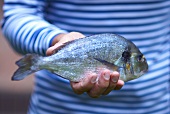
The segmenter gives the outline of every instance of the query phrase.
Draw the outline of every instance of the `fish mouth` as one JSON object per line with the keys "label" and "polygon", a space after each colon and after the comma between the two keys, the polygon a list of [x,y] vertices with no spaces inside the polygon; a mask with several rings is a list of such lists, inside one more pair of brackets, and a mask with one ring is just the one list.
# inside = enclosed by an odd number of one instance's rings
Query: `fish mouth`
{"label": "fish mouth", "polygon": [[142,71],[138,74],[141,75],[142,75],[146,73],[147,71],[148,73],[148,69]]}
{"label": "fish mouth", "polygon": [[142,71],[138,74],[141,75],[145,74],[145,71]]}
{"label": "fish mouth", "polygon": [[148,72],[148,64],[147,67],[142,70],[142,68],[140,72],[140,69],[138,72],[134,71],[134,69],[132,63],[125,63],[123,69],[124,67],[125,75],[128,71],[131,75],[137,75],[135,76],[139,77],[147,72]]}
{"label": "fish mouth", "polygon": [[142,71],[140,71],[144,73],[148,72],[148,69]]}

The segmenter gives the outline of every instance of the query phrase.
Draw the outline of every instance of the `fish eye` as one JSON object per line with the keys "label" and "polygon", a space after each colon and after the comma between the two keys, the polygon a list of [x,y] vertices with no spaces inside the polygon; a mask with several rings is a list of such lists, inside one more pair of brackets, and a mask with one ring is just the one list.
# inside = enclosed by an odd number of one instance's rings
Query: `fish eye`
{"label": "fish eye", "polygon": [[143,54],[140,55],[139,54],[137,58],[138,62],[144,62],[145,60],[145,58]]}

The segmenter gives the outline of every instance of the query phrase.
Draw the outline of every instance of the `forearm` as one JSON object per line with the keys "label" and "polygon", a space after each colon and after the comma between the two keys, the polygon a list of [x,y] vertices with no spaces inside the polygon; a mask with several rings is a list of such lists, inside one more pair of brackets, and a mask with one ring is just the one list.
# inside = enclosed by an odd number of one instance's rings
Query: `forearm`
{"label": "forearm", "polygon": [[[65,33],[67,31],[62,30],[59,28],[51,24],[44,20],[43,15],[43,8],[45,7],[45,3],[43,2],[34,1],[30,3],[23,1],[17,0],[19,1],[13,0],[9,1],[5,1],[4,6],[4,16],[2,28],[4,35],[14,49],[18,52],[22,54],[31,53],[37,53],[43,55],[44,55],[47,49],[54,44],[53,39],[55,42],[59,40],[54,40],[57,35],[61,33]],[[42,8],[42,11],[38,10]]]}

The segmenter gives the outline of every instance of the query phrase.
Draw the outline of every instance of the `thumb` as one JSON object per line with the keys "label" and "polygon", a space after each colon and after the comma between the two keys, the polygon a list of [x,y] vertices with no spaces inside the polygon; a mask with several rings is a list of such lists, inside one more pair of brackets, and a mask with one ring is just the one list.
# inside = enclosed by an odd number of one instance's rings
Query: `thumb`
{"label": "thumb", "polygon": [[59,47],[63,45],[63,43],[56,43],[55,45],[48,48],[46,52],[46,55],[49,56],[57,52],[55,51],[58,50]]}
{"label": "thumb", "polygon": [[47,49],[46,54],[47,55],[49,56],[50,55],[54,54],[56,50],[59,50],[57,49],[65,43],[76,39],[77,39],[85,37],[84,35],[78,32],[70,32],[70,33],[63,35],[61,35],[63,36],[59,38],[60,40],[51,47]]}

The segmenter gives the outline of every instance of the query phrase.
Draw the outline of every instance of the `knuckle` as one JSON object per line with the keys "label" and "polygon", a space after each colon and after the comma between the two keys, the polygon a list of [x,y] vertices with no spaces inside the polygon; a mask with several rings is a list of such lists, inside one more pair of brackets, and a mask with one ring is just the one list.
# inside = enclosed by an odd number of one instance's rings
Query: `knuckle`
{"label": "knuckle", "polygon": [[103,89],[107,89],[108,88],[108,84],[97,84],[98,86],[98,88]]}
{"label": "knuckle", "polygon": [[81,89],[81,91],[84,87],[84,85],[81,81],[80,84],[79,89]]}
{"label": "knuckle", "polygon": [[73,31],[68,34],[77,34],[78,32]]}
{"label": "knuckle", "polygon": [[115,90],[119,90],[123,87],[121,86],[117,86],[113,89]]}
{"label": "knuckle", "polygon": [[108,95],[111,91],[115,89],[115,87],[109,87],[101,94],[104,95]]}
{"label": "knuckle", "polygon": [[79,95],[83,93],[85,92],[83,91],[82,90],[78,88],[78,89],[73,88],[74,93],[79,94]]}
{"label": "knuckle", "polygon": [[117,85],[113,83],[109,85],[111,86],[108,87],[108,89],[113,90],[116,86]]}
{"label": "knuckle", "polygon": [[101,95],[107,95],[111,92],[105,92]]}
{"label": "knuckle", "polygon": [[99,96],[90,96],[93,98],[99,98]]}
{"label": "knuckle", "polygon": [[71,82],[71,86],[73,90],[76,89],[76,84],[72,83]]}
{"label": "knuckle", "polygon": [[89,96],[93,98],[99,98],[99,95],[90,93],[88,93]]}
{"label": "knuckle", "polygon": [[84,93],[84,91],[82,91],[81,87],[78,87],[74,84],[71,85],[73,91],[75,92],[73,93],[80,94]]}
{"label": "knuckle", "polygon": [[79,95],[83,94],[84,92],[76,90],[74,90],[74,94],[75,93]]}

